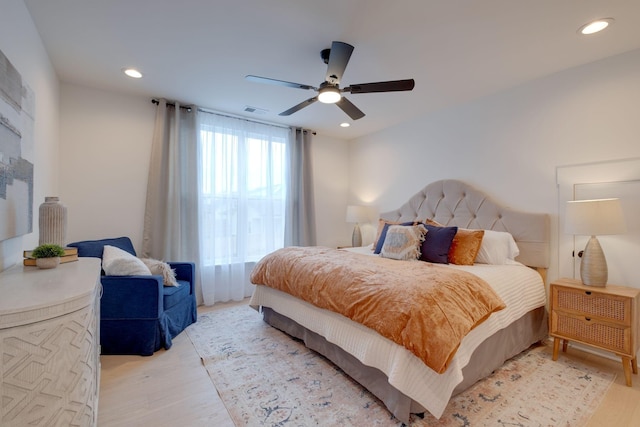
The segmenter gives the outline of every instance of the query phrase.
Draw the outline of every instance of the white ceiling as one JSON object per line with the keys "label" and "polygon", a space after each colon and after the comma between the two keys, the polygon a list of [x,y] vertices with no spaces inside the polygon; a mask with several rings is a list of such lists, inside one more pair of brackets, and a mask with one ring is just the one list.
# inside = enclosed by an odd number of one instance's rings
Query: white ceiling
{"label": "white ceiling", "polygon": [[[25,0],[61,81],[98,88],[159,97],[270,122],[307,127],[324,134],[349,140],[430,112],[469,101],[568,68],[640,48],[640,0],[181,0]],[[356,46],[340,85],[412,78],[417,82],[413,92],[347,94],[348,99],[366,113],[366,117],[353,122],[336,106],[316,103],[286,118],[277,114],[314,95],[311,91],[248,82],[243,78],[248,74],[318,86],[324,79],[326,68],[319,53],[336,39]],[[576,29],[591,19],[613,17],[616,23],[599,35],[579,36]],[[133,80],[122,75],[122,67],[135,66],[145,74],[142,80]],[[246,105],[267,110],[267,114],[257,115],[244,112]],[[337,126],[345,120],[353,125],[345,129]]]}

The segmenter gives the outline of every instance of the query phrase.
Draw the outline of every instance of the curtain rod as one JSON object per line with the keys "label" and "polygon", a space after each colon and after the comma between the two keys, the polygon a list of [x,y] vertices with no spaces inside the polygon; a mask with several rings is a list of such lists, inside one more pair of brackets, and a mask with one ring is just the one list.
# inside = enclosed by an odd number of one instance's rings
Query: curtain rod
{"label": "curtain rod", "polygon": [[[288,129],[292,127],[283,125],[272,123],[254,120],[239,116],[237,116],[225,113],[222,113],[198,107],[198,111],[210,114],[214,114],[223,117],[231,118],[235,119],[242,120],[254,123],[258,123],[270,126]],[[181,109],[184,109],[190,112],[193,107],[191,106],[180,106]],[[313,136],[317,134],[315,131],[308,130],[306,129],[302,129],[303,132],[311,132]],[[159,105],[159,100],[154,98],[150,101],[154,104]],[[171,102],[166,102],[166,105],[175,107],[175,103]]]}
{"label": "curtain rod", "polygon": [[[190,112],[192,109],[192,107],[190,106],[182,106],[182,105],[178,108],[183,109],[184,109]],[[156,105],[159,105],[159,100],[154,98],[154,99],[151,100],[152,103]],[[171,102],[166,102],[166,105],[169,106],[175,107],[175,103]]]}

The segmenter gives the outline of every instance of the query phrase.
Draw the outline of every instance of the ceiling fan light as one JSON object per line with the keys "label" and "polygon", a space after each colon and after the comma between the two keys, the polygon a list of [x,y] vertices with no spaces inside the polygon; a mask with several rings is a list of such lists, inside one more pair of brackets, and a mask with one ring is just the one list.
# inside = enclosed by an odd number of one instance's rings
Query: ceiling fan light
{"label": "ceiling fan light", "polygon": [[324,88],[320,90],[318,96],[318,100],[323,103],[336,103],[341,100],[341,95],[338,89],[331,87],[327,87],[329,88]]}

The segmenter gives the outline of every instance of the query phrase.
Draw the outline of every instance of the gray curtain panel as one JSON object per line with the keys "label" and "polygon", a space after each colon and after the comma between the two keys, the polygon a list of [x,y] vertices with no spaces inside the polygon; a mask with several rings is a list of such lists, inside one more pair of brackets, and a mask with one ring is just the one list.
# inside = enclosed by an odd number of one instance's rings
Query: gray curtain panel
{"label": "gray curtain panel", "polygon": [[[168,261],[191,261],[199,265],[198,220],[198,177],[197,120],[198,109],[181,107],[178,103],[168,104],[165,99],[160,99],[157,108],[149,171],[143,237],[143,256]],[[196,279],[196,295],[201,302],[200,281]]]}
{"label": "gray curtain panel", "polygon": [[312,141],[313,135],[311,131],[298,128],[291,128],[289,149],[290,178],[288,184],[286,217],[285,222],[285,246],[316,246],[316,233],[312,160]]}

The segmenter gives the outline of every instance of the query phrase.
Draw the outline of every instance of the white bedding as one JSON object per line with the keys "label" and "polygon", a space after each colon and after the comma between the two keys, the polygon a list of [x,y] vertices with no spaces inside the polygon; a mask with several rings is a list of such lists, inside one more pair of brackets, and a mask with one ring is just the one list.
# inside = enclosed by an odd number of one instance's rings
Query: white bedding
{"label": "white bedding", "polygon": [[[478,264],[471,266],[448,265],[448,267],[467,271],[477,275],[489,283],[504,301],[507,308],[493,314],[484,322],[469,333],[463,340],[447,371],[440,375],[425,365],[409,351],[365,327],[343,316],[314,306],[280,291],[260,285],[256,286],[250,304],[255,307],[260,306],[269,307],[324,337],[358,359],[361,363],[378,369],[386,374],[390,384],[420,404],[437,418],[441,416],[456,385],[463,381],[462,369],[467,365],[474,350],[487,338],[532,310],[545,305],[546,297],[544,285],[540,275],[534,270],[522,265],[495,265]],[[371,248],[351,248],[355,252],[371,254]]]}

